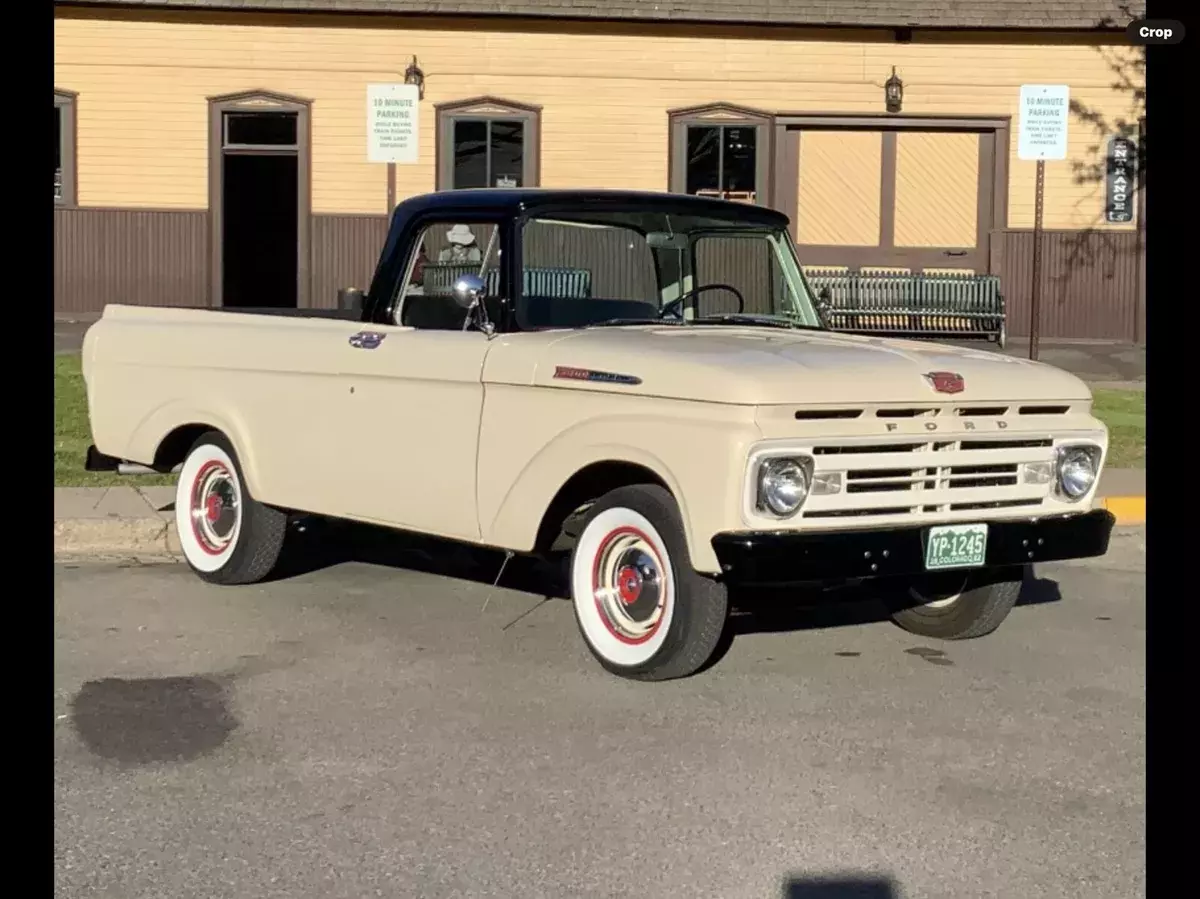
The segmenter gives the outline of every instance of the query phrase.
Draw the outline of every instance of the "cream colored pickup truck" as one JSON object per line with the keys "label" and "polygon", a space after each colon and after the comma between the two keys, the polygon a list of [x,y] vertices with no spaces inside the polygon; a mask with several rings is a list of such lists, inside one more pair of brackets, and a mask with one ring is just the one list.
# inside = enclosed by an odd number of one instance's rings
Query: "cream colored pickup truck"
{"label": "cream colored pickup truck", "polygon": [[522,553],[568,550],[573,607],[586,644],[606,670],[628,677],[654,681],[692,674],[712,656],[727,618],[730,589],[870,580],[904,629],[923,636],[957,640],[991,633],[1014,606],[1027,565],[1105,553],[1114,519],[1092,503],[1109,441],[1083,382],[1055,368],[986,352],[831,332],[802,274],[784,215],[766,209],[687,196],[593,191],[484,190],[414,197],[397,207],[373,283],[348,308],[275,316],[264,310],[212,310],[110,306],[84,339],[83,360],[94,441],[88,467],[140,466],[179,473],[175,514],[184,554],[198,576],[217,584],[247,584],[273,571],[296,513],[354,520]]}

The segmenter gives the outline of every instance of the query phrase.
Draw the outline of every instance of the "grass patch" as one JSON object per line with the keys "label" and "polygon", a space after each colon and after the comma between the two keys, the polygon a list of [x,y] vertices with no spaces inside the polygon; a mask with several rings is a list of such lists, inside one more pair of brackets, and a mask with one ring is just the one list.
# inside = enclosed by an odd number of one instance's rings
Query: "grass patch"
{"label": "grass patch", "polygon": [[88,472],[84,470],[86,450],[92,441],[88,416],[85,385],[81,374],[81,357],[77,354],[55,355],[55,486],[145,486],[174,484],[174,478],[170,476],[122,476],[111,473]]}
{"label": "grass patch", "polygon": [[1094,403],[1093,414],[1108,426],[1110,433],[1110,448],[1106,468],[1145,468],[1145,391],[1102,389],[1093,389]]}

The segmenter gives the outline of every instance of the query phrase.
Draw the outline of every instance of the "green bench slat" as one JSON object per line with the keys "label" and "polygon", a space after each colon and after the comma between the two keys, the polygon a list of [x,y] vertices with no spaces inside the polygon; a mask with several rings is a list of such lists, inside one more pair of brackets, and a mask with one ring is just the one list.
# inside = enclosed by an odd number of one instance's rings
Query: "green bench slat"
{"label": "green bench slat", "polygon": [[[585,299],[591,297],[591,274],[590,270],[567,268],[531,268],[523,270],[523,291],[525,295],[562,297],[577,299]],[[424,272],[423,285],[427,294],[448,294],[456,280],[464,274],[478,274],[478,265],[427,264]],[[494,268],[487,272],[486,281],[488,295],[495,296],[499,291],[499,270]]]}
{"label": "green bench slat", "polygon": [[982,336],[1002,341],[1005,327],[1005,307],[998,276],[992,275],[956,274],[866,274],[844,270],[810,269],[805,274],[815,292],[828,288],[830,326],[837,330],[865,333],[905,333],[945,336]]}

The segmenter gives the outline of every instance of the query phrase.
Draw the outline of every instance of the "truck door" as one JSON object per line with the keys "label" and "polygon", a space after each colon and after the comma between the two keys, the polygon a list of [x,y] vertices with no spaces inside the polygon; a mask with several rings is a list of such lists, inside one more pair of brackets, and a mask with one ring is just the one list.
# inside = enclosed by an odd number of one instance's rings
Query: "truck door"
{"label": "truck door", "polygon": [[492,286],[498,279],[498,230],[490,223],[429,222],[411,252],[399,300],[396,325],[366,325],[346,343],[343,371],[346,385],[342,441],[347,455],[336,463],[346,467],[345,515],[448,537],[471,540],[480,538],[476,486],[478,438],[483,402],[482,368],[490,346],[487,336],[477,330],[463,331],[466,314],[455,302],[449,288],[461,273],[483,273]]}

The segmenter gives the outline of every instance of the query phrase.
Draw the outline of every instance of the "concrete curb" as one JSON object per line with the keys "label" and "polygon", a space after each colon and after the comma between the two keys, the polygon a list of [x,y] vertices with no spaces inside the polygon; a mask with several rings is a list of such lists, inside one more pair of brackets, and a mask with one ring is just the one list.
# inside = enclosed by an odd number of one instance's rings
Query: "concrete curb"
{"label": "concrete curb", "polygon": [[175,523],[165,521],[161,518],[78,518],[55,520],[54,527],[55,555],[129,555],[155,557],[181,558],[182,554]]}

